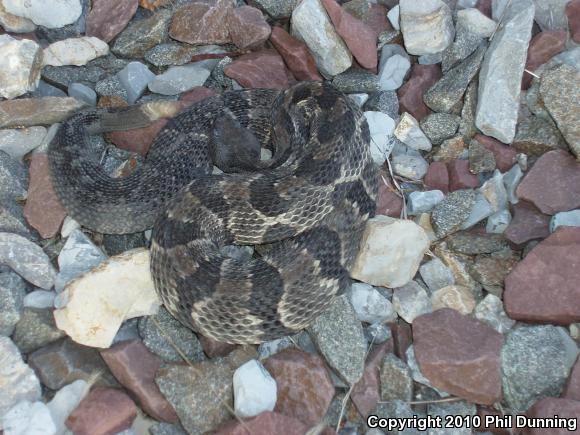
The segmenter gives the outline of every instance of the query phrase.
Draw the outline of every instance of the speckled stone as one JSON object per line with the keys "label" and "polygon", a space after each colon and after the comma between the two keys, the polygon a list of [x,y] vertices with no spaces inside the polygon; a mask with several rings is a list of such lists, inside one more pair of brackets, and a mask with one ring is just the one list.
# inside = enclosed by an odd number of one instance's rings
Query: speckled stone
{"label": "speckled stone", "polygon": [[476,193],[472,190],[458,190],[451,193],[440,203],[436,206],[432,214],[432,223],[437,237],[442,238],[458,230],[462,224],[469,216],[471,209],[475,202]]}
{"label": "speckled stone", "polygon": [[171,16],[171,10],[162,9],[149,18],[132,23],[117,37],[114,44],[111,49],[118,56],[130,58],[142,58],[147,51],[163,41],[167,35],[169,23]]}

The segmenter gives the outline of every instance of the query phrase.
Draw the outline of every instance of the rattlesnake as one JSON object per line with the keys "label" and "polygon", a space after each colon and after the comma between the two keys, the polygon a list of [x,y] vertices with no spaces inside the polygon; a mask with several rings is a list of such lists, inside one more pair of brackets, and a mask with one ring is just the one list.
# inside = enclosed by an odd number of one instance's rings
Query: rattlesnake
{"label": "rattlesnake", "polygon": [[[303,329],[349,285],[348,271],[356,256],[365,222],[374,213],[377,190],[377,173],[369,151],[370,134],[365,118],[353,102],[328,83],[302,82],[285,91],[254,89],[224,92],[195,104],[171,119],[154,141],[145,162],[126,178],[110,178],[100,166],[88,139],[89,134],[144,125],[158,118],[175,114],[175,103],[151,103],[126,109],[94,110],[77,114],[62,124],[49,147],[50,167],[55,190],[70,216],[89,229],[104,233],[131,233],[153,227],[151,247],[151,271],[156,289],[167,309],[179,320],[199,333],[219,341],[235,343],[257,343]],[[243,258],[225,254],[223,247],[231,244],[258,245],[252,258]],[[273,158],[259,161],[260,146],[273,150]],[[229,173],[211,174],[216,160]]]}

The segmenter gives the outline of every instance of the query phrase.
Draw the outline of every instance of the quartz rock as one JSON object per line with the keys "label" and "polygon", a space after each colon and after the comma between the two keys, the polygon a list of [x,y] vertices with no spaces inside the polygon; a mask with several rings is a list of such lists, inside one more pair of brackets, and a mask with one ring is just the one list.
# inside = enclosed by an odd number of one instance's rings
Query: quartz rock
{"label": "quartz rock", "polygon": [[47,133],[47,128],[38,126],[21,129],[4,129],[0,130],[0,150],[10,155],[13,159],[20,160],[29,152],[41,145]]}
{"label": "quartz rock", "polygon": [[576,227],[580,226],[580,209],[564,212],[559,212],[553,216],[550,222],[550,231],[553,232],[558,228],[564,226],[572,226]]}
{"label": "quartz rock", "polygon": [[59,28],[75,22],[80,16],[82,12],[82,6],[80,0],[3,0],[3,4],[7,12],[22,17],[29,19],[36,24],[52,29]]}
{"label": "quartz rock", "polygon": [[400,24],[407,50],[410,54],[418,55],[441,52],[452,42],[454,35],[454,29],[451,11],[445,2],[438,0],[427,0],[419,2],[412,0],[401,0],[399,4],[400,10]]}
{"label": "quartz rock", "polygon": [[393,296],[393,307],[402,319],[411,325],[418,316],[429,313],[433,310],[432,303],[425,289],[424,289],[414,281],[410,281],[405,285],[394,289]]}
{"label": "quartz rock", "polygon": [[378,164],[383,164],[390,154],[393,146],[392,136],[395,129],[395,121],[385,114],[380,112],[372,111],[365,111],[364,115],[368,123],[371,136],[371,144],[370,149],[373,160]]}
{"label": "quartz rock", "polygon": [[476,303],[474,296],[470,289],[464,286],[458,285],[451,285],[434,291],[431,297],[431,301],[433,306],[433,310],[437,310],[443,308],[451,308],[465,315],[469,314],[474,310]]}
{"label": "quartz rock", "polygon": [[417,154],[399,154],[394,157],[392,161],[394,173],[403,177],[413,180],[421,180],[427,172],[429,164],[417,151]]}
{"label": "quartz rock", "polygon": [[277,393],[277,386],[275,381],[272,377],[259,361],[252,359],[235,370],[233,377],[234,404],[236,415],[243,418],[253,417],[265,411],[271,411],[275,408]]}
{"label": "quartz rock", "polygon": [[32,402],[25,400],[18,403],[5,413],[0,422],[0,427],[2,427],[6,435],[20,434],[35,435],[55,435],[57,431],[55,423],[52,418],[50,411],[44,403],[40,402]]}
{"label": "quartz rock", "polygon": [[54,396],[51,401],[47,404],[50,414],[55,425],[57,434],[63,434],[66,430],[65,421],[71,413],[79,404],[89,391],[90,387],[88,383],[84,380],[79,379],[61,388]]}
{"label": "quartz rock", "polygon": [[37,43],[29,39],[18,40],[8,35],[0,35],[0,96],[11,99],[24,94],[35,89],[38,85],[40,78],[40,72],[42,65],[42,51]]}
{"label": "quartz rock", "polygon": [[512,328],[515,323],[515,321],[507,316],[504,310],[502,301],[496,296],[492,294],[488,294],[477,306],[474,313],[477,319],[488,324],[501,334],[504,334]]}
{"label": "quartz rock", "polygon": [[453,285],[455,283],[455,279],[451,270],[438,258],[436,258],[424,264],[420,268],[421,277],[428,287],[433,292],[441,288]]}
{"label": "quartz rock", "polygon": [[7,32],[20,33],[24,33],[33,32],[36,28],[35,24],[27,18],[20,17],[7,12],[1,1],[0,3],[0,26]]}
{"label": "quartz rock", "polygon": [[418,150],[430,151],[432,147],[431,143],[421,129],[418,122],[413,116],[405,112],[402,116],[393,134],[403,143],[413,149]]}
{"label": "quartz rock", "polygon": [[458,26],[461,25],[483,38],[489,38],[493,33],[497,27],[497,23],[483,14],[477,8],[467,8],[457,12],[457,18]]}
{"label": "quartz rock", "polygon": [[397,5],[392,8],[391,8],[387,14],[387,16],[392,26],[395,30],[400,30],[400,25],[399,21],[400,17],[400,7],[401,6]]}
{"label": "quartz rock", "polygon": [[383,323],[394,322],[396,319],[396,314],[393,309],[392,305],[389,300],[385,297],[377,290],[368,284],[362,283],[353,283],[349,295],[350,301],[356,313],[359,320],[368,323]]}
{"label": "quartz rock", "polygon": [[42,64],[56,66],[73,65],[80,66],[85,65],[90,61],[99,57],[109,54],[109,48],[106,42],[94,37],[80,37],[78,38],[72,38],[56,42],[48,46],[44,51],[44,60]]}

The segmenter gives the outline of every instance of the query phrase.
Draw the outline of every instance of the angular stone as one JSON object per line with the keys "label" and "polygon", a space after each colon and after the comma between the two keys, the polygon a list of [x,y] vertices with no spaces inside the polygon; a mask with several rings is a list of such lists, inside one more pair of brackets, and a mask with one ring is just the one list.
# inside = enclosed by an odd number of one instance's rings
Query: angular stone
{"label": "angular stone", "polygon": [[320,71],[324,76],[334,76],[348,69],[352,64],[352,56],[346,45],[335,30],[320,0],[302,0],[292,12],[292,34],[305,42],[314,57]]}
{"label": "angular stone", "polygon": [[558,213],[552,217],[550,224],[550,231],[553,232],[558,228],[562,226],[576,226],[574,227],[580,226],[580,210],[573,210],[568,212],[562,212]]}
{"label": "angular stone", "polygon": [[23,353],[29,353],[38,349],[63,337],[65,333],[56,327],[52,313],[52,309],[39,309],[27,308],[23,311],[22,316],[16,326],[13,336],[13,341]]}
{"label": "angular stone", "polygon": [[515,321],[508,317],[504,310],[502,301],[496,296],[492,294],[488,294],[477,306],[474,314],[477,319],[488,324],[501,334],[503,334],[510,330],[515,323]]}
{"label": "angular stone", "polygon": [[[565,435],[570,434],[573,427],[577,427],[578,415],[580,415],[580,401],[566,399],[562,398],[549,397],[538,401],[527,410],[526,416],[534,421],[568,421],[568,427],[555,426],[556,428],[547,429],[537,428],[531,428],[525,431],[530,435],[541,435],[547,431],[554,435]],[[577,421],[571,424],[575,420]]]}
{"label": "angular stone", "polygon": [[557,128],[551,123],[539,117],[533,116],[519,121],[517,128],[517,133],[512,144],[515,149],[530,156],[539,156],[549,151],[560,149],[567,151],[568,148]]}
{"label": "angular stone", "polygon": [[534,0],[535,8],[535,20],[543,31],[548,30],[567,30],[567,22],[565,9],[569,0]]}
{"label": "angular stone", "polygon": [[421,277],[432,292],[444,287],[453,285],[455,281],[453,274],[449,268],[445,266],[441,260],[438,257],[422,265],[420,268]]}
{"label": "angular stone", "polygon": [[249,361],[237,368],[233,376],[234,402],[234,407],[236,415],[244,418],[256,416],[263,412],[273,411],[275,405],[277,396],[277,386],[275,381],[258,360],[254,359]]}
{"label": "angular stone", "polygon": [[390,154],[394,145],[394,141],[392,140],[392,136],[395,129],[395,121],[385,114],[381,112],[369,111],[365,111],[364,114],[368,124],[371,137],[371,141],[370,150],[372,159],[379,165],[383,164]]}
{"label": "angular stone", "polygon": [[14,100],[4,101],[0,101],[0,128],[23,127],[42,125],[49,125],[64,121],[81,108],[85,107],[85,103],[71,97],[45,97],[41,98],[25,98]]}
{"label": "angular stone", "polygon": [[291,16],[292,12],[299,2],[299,0],[255,0],[255,2],[260,8],[268,13],[268,15],[275,19],[288,18]]}
{"label": "angular stone", "polygon": [[483,234],[479,234],[472,232],[459,232],[450,236],[447,240],[448,248],[452,251],[467,255],[475,255],[485,253],[487,254],[500,251],[508,247],[506,242],[502,235]]}
{"label": "angular stone", "polygon": [[171,11],[162,9],[151,16],[142,20],[133,22],[124,30],[118,35],[111,49],[118,56],[129,58],[142,58],[147,51],[163,41],[167,35],[169,23],[171,16]]}
{"label": "angular stone", "polygon": [[477,33],[469,26],[458,20],[456,27],[456,32],[455,41],[442,53],[442,69],[445,74],[451,69],[456,66],[474,52],[481,44],[485,39]]}
{"label": "angular stone", "polygon": [[399,103],[398,98],[396,93],[392,91],[379,91],[371,94],[368,99],[364,106],[364,111],[378,111],[384,113],[393,119],[398,118],[399,114]]}
{"label": "angular stone", "polygon": [[69,86],[68,91],[68,95],[84,102],[90,106],[96,106],[97,100],[97,95],[93,89],[81,83],[74,83]]}
{"label": "angular stone", "polygon": [[118,2],[114,0],[97,0],[93,2],[92,8],[87,17],[86,26],[86,32],[87,36],[94,36],[108,43],[125,28],[137,10],[138,4],[138,0],[131,0],[122,2]]}
{"label": "angular stone", "polygon": [[435,161],[430,164],[427,172],[424,178],[424,184],[426,189],[431,190],[439,190],[445,193],[449,193],[449,175],[448,171],[447,166],[444,162],[439,162]]}
{"label": "angular stone", "polygon": [[466,144],[462,136],[457,136],[446,140],[442,143],[433,156],[433,161],[438,161],[451,162],[457,159],[464,159],[468,153]]}
{"label": "angular stone", "polygon": [[432,312],[432,304],[426,291],[418,284],[414,281],[410,281],[410,282],[401,287],[396,288],[393,293],[393,306],[401,318],[411,325],[417,316]]}
{"label": "angular stone", "polygon": [[407,57],[399,54],[395,54],[388,58],[385,62],[381,62],[381,67],[379,73],[379,81],[380,89],[386,91],[391,90],[395,90],[401,87],[408,72],[410,70],[411,64]]}
{"label": "angular stone", "polygon": [[24,309],[24,299],[26,295],[27,286],[23,279],[19,277],[16,273],[9,271],[10,272],[0,273],[0,336],[11,336],[16,325],[18,324]]}
{"label": "angular stone", "polygon": [[518,117],[521,82],[524,71],[534,14],[534,7],[531,0],[522,0],[511,4],[504,17],[503,25],[494,36],[481,66],[479,86],[479,94],[476,118],[476,125],[485,135],[492,136],[505,143],[511,143],[514,137]]}
{"label": "angular stone", "polygon": [[17,97],[35,89],[38,85],[42,66],[42,53],[39,45],[35,42],[29,39],[17,40],[8,35],[0,35],[0,96],[9,99]]}
{"label": "angular stone", "polygon": [[249,432],[255,435],[268,435],[276,433],[281,433],[289,435],[301,435],[307,432],[307,426],[299,420],[282,414],[277,412],[266,411],[252,418],[241,421],[237,420],[231,420],[215,430],[215,435],[243,435]]}
{"label": "angular stone", "polygon": [[578,360],[574,366],[571,372],[569,377],[562,397],[580,402],[580,360]]}
{"label": "angular stone", "polygon": [[571,0],[567,5],[565,11],[568,19],[570,32],[572,40],[577,43],[580,43],[580,0]]}
{"label": "angular stone", "polygon": [[36,28],[35,24],[28,19],[8,13],[5,9],[2,3],[0,1],[0,25],[6,32],[23,33],[33,32]]}
{"label": "angular stone", "polygon": [[314,59],[308,50],[307,46],[302,42],[288,34],[282,27],[274,26],[271,31],[270,40],[283,59],[288,68],[297,80],[323,80],[318,71]]}
{"label": "angular stone", "polygon": [[443,200],[445,196],[441,190],[437,190],[424,191],[426,192],[416,191],[409,193],[407,208],[410,215],[416,215],[427,212],[431,211],[437,204]]}
{"label": "angular stone", "polygon": [[443,308],[450,308],[466,315],[472,313],[475,307],[476,302],[473,294],[469,288],[461,285],[452,285],[438,289],[433,293],[431,299],[434,311]]}
{"label": "angular stone", "polygon": [[550,59],[564,50],[567,36],[566,32],[563,30],[553,30],[538,33],[532,38],[529,45],[525,70],[522,82],[522,89],[527,89],[530,87],[533,77],[528,71],[534,72],[539,66],[544,64],[550,60]]}
{"label": "angular stone", "polygon": [[270,35],[271,29],[260,10],[250,6],[241,6],[234,9],[230,10],[226,17],[226,21],[229,28],[229,34],[232,41],[237,47],[243,50],[247,49],[256,48],[260,46],[267,40]]}
{"label": "angular stone", "polygon": [[419,55],[442,52],[453,41],[454,33],[452,15],[451,11],[445,2],[438,0],[431,0],[419,2],[411,0],[401,0],[399,4],[400,10],[400,24],[404,39],[406,48],[409,53],[415,55]]}
{"label": "angular stone", "polygon": [[506,238],[515,245],[519,247],[532,240],[542,239],[549,236],[549,232],[550,216],[541,213],[534,205],[525,201],[521,201],[513,207],[514,216],[510,224],[504,233]]}
{"label": "angular stone", "polygon": [[103,41],[94,37],[77,37],[55,42],[44,49],[43,64],[46,65],[56,66],[73,65],[80,66],[85,65],[90,61],[98,57],[103,56],[109,53],[109,46]]}
{"label": "angular stone", "polygon": [[57,430],[49,409],[45,404],[39,401],[32,403],[26,400],[18,403],[14,406],[6,413],[2,417],[0,424],[3,428],[5,433],[10,434],[18,433],[35,434],[56,434]]}
{"label": "angular stone", "polygon": [[376,214],[388,216],[396,218],[400,218],[403,205],[403,201],[401,197],[394,192],[390,187],[381,180],[379,180],[379,191],[376,203],[377,205]]}
{"label": "angular stone", "polygon": [[364,283],[353,283],[349,294],[349,298],[359,320],[368,323],[383,323],[396,321],[396,314],[394,313],[392,305],[389,300],[373,287]]}
{"label": "angular stone", "polygon": [[512,218],[511,213],[507,210],[501,210],[488,217],[486,225],[486,232],[489,233],[502,234],[507,228],[511,222]]}
{"label": "angular stone", "polygon": [[413,390],[413,381],[409,367],[406,364],[391,353],[385,355],[380,368],[381,394],[381,400],[385,401],[400,400],[407,402],[412,400]]}
{"label": "angular stone", "polygon": [[509,171],[517,161],[516,157],[517,153],[514,149],[490,137],[478,134],[473,138],[494,154],[496,165],[499,170],[503,173]]}
{"label": "angular stone", "polygon": [[580,164],[568,153],[561,151],[551,151],[541,156],[524,178],[517,188],[517,194],[519,198],[532,202],[544,213],[552,215],[558,212],[572,210],[580,207]]}
{"label": "angular stone", "polygon": [[212,44],[222,44],[231,42],[231,38],[227,26],[227,18],[233,9],[233,2],[230,0],[219,0],[213,3],[197,3],[187,4],[177,9],[173,16],[169,32],[173,39],[195,45]]}
{"label": "angular stone", "polygon": [[447,167],[449,172],[449,189],[451,192],[462,189],[477,188],[479,185],[479,181],[478,177],[470,172],[469,167],[469,162],[466,160],[455,159],[447,163]]}
{"label": "angular stone", "polygon": [[479,255],[473,264],[469,265],[469,272],[473,278],[484,286],[484,288],[499,287],[503,286],[505,277],[509,274],[517,262],[517,260],[513,258],[509,259],[483,256]]}
{"label": "angular stone", "polygon": [[52,29],[59,28],[75,22],[80,16],[82,12],[81,2],[78,0],[32,0],[28,1],[14,0],[3,0],[4,6],[7,12],[21,17],[28,18],[36,24]]}
{"label": "angular stone", "polygon": [[150,71],[149,68],[140,62],[131,62],[116,75],[121,83],[127,91],[128,99],[128,104],[134,104],[143,94],[147,88],[148,84],[155,78],[155,74]]}
{"label": "angular stone", "polygon": [[412,149],[430,151],[432,147],[431,143],[421,129],[416,119],[408,113],[404,113],[401,118],[394,132],[394,134],[399,140]]}
{"label": "angular stone", "polygon": [[422,372],[434,386],[472,402],[490,405],[500,400],[502,396],[500,362],[500,353],[503,343],[503,336],[487,325],[450,309],[445,308],[417,318],[413,325],[413,333],[415,353]]}
{"label": "angular stone", "polygon": [[477,129],[475,125],[475,118],[477,103],[477,89],[478,85],[477,81],[472,81],[469,85],[464,96],[463,105],[461,112],[461,119],[459,127],[459,134],[462,135],[465,140],[470,140],[477,133]]}
{"label": "angular stone", "polygon": [[157,76],[148,83],[149,90],[156,93],[164,95],[176,95],[190,90],[196,87],[202,86],[210,75],[210,70],[206,67],[202,60],[201,64],[195,63],[187,65],[170,67],[167,71]]}
{"label": "angular stone", "polygon": [[456,115],[443,113],[434,113],[429,115],[422,120],[420,124],[421,128],[432,144],[436,145],[440,144],[445,140],[453,137],[458,130],[461,118]]}
{"label": "angular stone", "polygon": [[488,38],[493,34],[498,24],[492,20],[479,10],[475,8],[467,8],[457,11],[457,19],[458,25],[461,25],[483,38]]}
{"label": "angular stone", "polygon": [[493,171],[496,167],[496,163],[494,154],[483,145],[476,140],[471,140],[469,147],[469,168],[470,172],[474,174],[478,174],[482,172],[486,172]]}
{"label": "angular stone", "polygon": [[425,175],[428,168],[428,162],[421,156],[419,152],[409,148],[408,151],[414,151],[413,153],[397,154],[392,159],[393,170],[395,174],[413,180],[420,181]]}
{"label": "angular stone", "polygon": [[225,67],[224,72],[227,76],[235,80],[243,86],[249,88],[258,88],[285,89],[289,87],[288,76],[285,67],[284,62],[279,54],[274,50],[269,49],[242,55]]}
{"label": "angular stone", "polygon": [[0,150],[6,153],[16,160],[21,160],[29,152],[38,147],[46,136],[47,131],[45,127],[29,127],[31,128],[19,129],[6,129],[0,130]]}
{"label": "angular stone", "polygon": [[424,65],[416,64],[412,67],[410,79],[396,92],[399,98],[400,111],[409,113],[419,121],[429,114],[430,110],[425,104],[423,100],[424,93],[436,83],[441,77],[441,68],[437,65]]}
{"label": "angular stone", "polygon": [[476,200],[476,195],[474,191],[470,190],[458,190],[451,193],[440,203],[436,206],[432,214],[432,221],[433,227],[438,238],[444,237],[458,230],[464,222],[469,218],[471,210]]}

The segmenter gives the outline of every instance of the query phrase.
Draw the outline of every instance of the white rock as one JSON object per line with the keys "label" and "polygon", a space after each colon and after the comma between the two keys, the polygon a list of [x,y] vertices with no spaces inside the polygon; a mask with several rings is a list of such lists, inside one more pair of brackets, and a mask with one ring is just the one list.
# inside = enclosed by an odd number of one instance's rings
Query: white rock
{"label": "white rock", "polygon": [[508,317],[504,310],[502,301],[496,296],[492,294],[488,294],[477,306],[474,313],[476,318],[490,325],[499,332],[503,334],[510,330],[516,322]]}
{"label": "white rock", "polygon": [[28,365],[23,362],[20,352],[10,338],[6,337],[0,337],[0,416],[2,416],[17,403],[24,400],[35,401],[41,398],[41,387],[38,379],[34,372]]}
{"label": "white rock", "polygon": [[394,132],[395,136],[402,142],[409,147],[416,150],[430,151],[432,148],[432,144],[421,129],[417,120],[409,113],[405,112],[402,116]]}
{"label": "white rock", "polygon": [[499,170],[495,170],[493,177],[488,180],[479,188],[479,192],[484,196],[491,206],[493,211],[497,212],[501,210],[507,209],[508,203],[508,195],[503,180],[503,176]]}
{"label": "white rock", "polygon": [[25,307],[41,309],[51,308],[54,307],[54,302],[56,295],[56,293],[52,291],[40,290],[36,290],[25,295],[23,302]]}
{"label": "white rock", "polygon": [[462,25],[471,32],[484,38],[489,38],[493,33],[497,27],[497,23],[482,13],[477,9],[473,8],[469,8],[458,11],[457,16],[458,27]]}
{"label": "white rock", "polygon": [[430,211],[439,203],[446,197],[443,192],[439,190],[430,190],[428,191],[414,191],[409,194],[408,199],[407,206],[408,210],[408,214],[413,215],[417,215],[426,212]]}
{"label": "white rock", "polygon": [[346,45],[336,32],[320,0],[302,0],[292,12],[291,27],[291,31],[293,35],[304,42],[310,50],[321,73],[326,76],[334,76],[348,69],[352,64],[352,56]]}
{"label": "white rock", "polygon": [[507,172],[503,175],[503,180],[506,190],[508,197],[509,202],[512,204],[516,204],[519,202],[519,198],[517,197],[516,190],[518,186],[524,175],[522,170],[519,165],[516,164]]}
{"label": "white rock", "polygon": [[396,322],[397,316],[390,301],[372,286],[365,283],[353,283],[349,295],[350,300],[359,320],[364,322],[371,323]]}
{"label": "white rock", "polygon": [[41,402],[31,402],[26,400],[20,402],[10,409],[2,418],[2,426],[4,429],[4,435],[55,435],[57,430],[49,410],[47,406]]}
{"label": "white rock", "polygon": [[474,309],[476,304],[474,296],[468,287],[460,285],[449,285],[433,292],[431,298],[433,309],[434,310],[445,308],[451,308],[465,315],[470,314]]}
{"label": "white rock", "polygon": [[393,170],[397,175],[413,180],[421,180],[427,172],[429,164],[421,155],[412,155],[401,154],[394,156],[392,160]]}
{"label": "white rock", "polygon": [[580,209],[564,212],[560,212],[554,215],[551,220],[550,225],[550,231],[553,232],[559,227],[564,226],[572,226],[576,227],[580,226]]}
{"label": "white rock", "polygon": [[504,232],[510,224],[512,217],[508,209],[504,209],[506,210],[501,210],[488,217],[486,225],[486,232],[489,233],[500,234]]}
{"label": "white rock", "polygon": [[67,302],[65,307],[54,311],[54,315],[57,327],[63,330],[74,340],[81,344],[95,347],[108,348],[112,343],[116,333],[124,320],[156,313],[160,305],[150,274],[149,250],[144,249],[135,249],[110,258],[94,269],[68,284],[55,303],[61,306],[63,301]]}
{"label": "white rock", "polygon": [[419,55],[441,52],[449,46],[453,40],[455,34],[454,30],[451,10],[446,3],[440,0],[400,0],[399,4],[400,8],[400,24],[406,49],[410,54]]}
{"label": "white rock", "polygon": [[69,430],[65,425],[65,421],[74,409],[78,406],[80,402],[87,394],[90,389],[90,385],[84,380],[79,379],[61,388],[47,405],[56,428],[56,435],[63,435]]}
{"label": "white rock", "polygon": [[75,230],[80,229],[80,224],[69,216],[66,216],[62,225],[61,230],[61,235],[64,239],[65,238],[69,237],[71,233]]}
{"label": "white rock", "polygon": [[8,35],[0,35],[0,96],[9,99],[17,97],[35,89],[38,85],[40,78],[40,73],[42,66],[42,51],[37,43],[29,39],[18,40]]}
{"label": "white rock", "polygon": [[107,43],[95,37],[86,37],[72,38],[55,42],[48,46],[44,51],[44,65],[60,66],[71,65],[82,66],[94,59],[109,54],[109,47]]}
{"label": "white rock", "polygon": [[436,258],[422,265],[419,270],[422,278],[432,292],[444,287],[446,287],[455,284],[455,279],[452,271],[438,258]]}
{"label": "white rock", "polygon": [[0,26],[2,26],[6,32],[20,33],[24,33],[33,32],[36,28],[33,22],[27,19],[11,14],[6,11],[2,1],[0,0]]}
{"label": "white rock", "polygon": [[371,144],[370,148],[373,161],[379,165],[383,164],[390,154],[392,150],[393,141],[391,140],[395,126],[395,121],[387,115],[381,112],[373,111],[365,111],[364,115],[368,122],[371,138]]}
{"label": "white rock", "polygon": [[20,160],[28,153],[40,145],[47,133],[46,127],[36,126],[22,129],[6,129],[0,130],[0,151],[5,152],[15,159]]}
{"label": "white rock", "polygon": [[52,29],[61,27],[76,22],[82,12],[82,6],[80,0],[2,0],[6,11],[17,16],[28,18],[36,24]]}
{"label": "white rock", "polygon": [[400,24],[399,20],[400,10],[400,6],[397,4],[395,7],[391,8],[387,14],[387,16],[392,26],[395,30],[400,30]]}
{"label": "white rock", "polygon": [[234,400],[235,414],[241,418],[252,417],[266,411],[272,411],[275,406],[277,398],[277,383],[259,361],[252,359],[239,367],[234,373],[233,378]]}
{"label": "white rock", "polygon": [[405,285],[394,289],[393,296],[393,305],[396,311],[407,323],[412,324],[413,320],[420,315],[432,312],[433,308],[432,303],[425,289],[424,289],[414,281],[410,281]]}
{"label": "white rock", "polygon": [[194,64],[170,67],[165,73],[159,75],[149,82],[148,86],[150,91],[164,95],[176,95],[187,91],[204,84],[210,74],[210,70],[201,65]]}
{"label": "white rock", "polygon": [[461,226],[461,229],[466,229],[470,228],[485,219],[492,215],[494,212],[491,205],[481,193],[477,193],[475,202],[472,208],[468,217]]}
{"label": "white rock", "polygon": [[417,271],[420,263],[429,246],[429,240],[423,229],[415,223],[410,221],[391,218],[383,215],[378,215],[368,221],[362,239],[359,252],[350,274],[355,279],[373,285],[392,288],[403,286],[411,280]]}
{"label": "white rock", "polygon": [[397,54],[395,54],[388,59],[382,66],[379,72],[379,85],[381,90],[395,90],[402,86],[404,80],[411,67],[410,62],[408,58]]}

